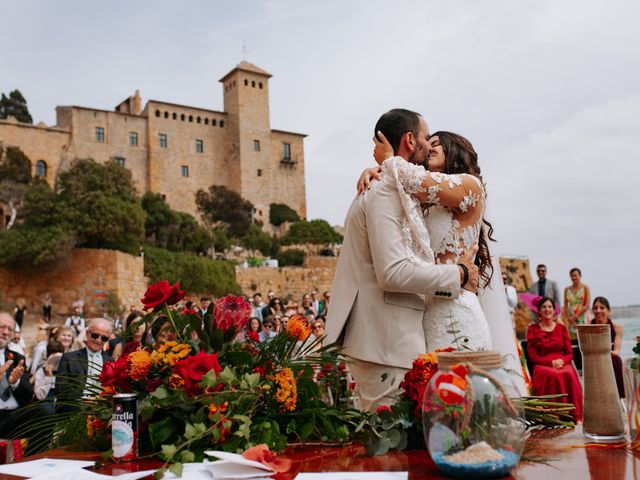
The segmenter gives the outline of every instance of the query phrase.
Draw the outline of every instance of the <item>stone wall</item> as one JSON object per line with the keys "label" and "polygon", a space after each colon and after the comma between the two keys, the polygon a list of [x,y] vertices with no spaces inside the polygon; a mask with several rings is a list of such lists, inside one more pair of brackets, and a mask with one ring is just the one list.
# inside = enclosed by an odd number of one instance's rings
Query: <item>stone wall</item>
{"label": "stone wall", "polygon": [[314,289],[320,293],[331,290],[338,259],[334,257],[309,256],[305,258],[304,266],[297,267],[267,268],[269,267],[249,268],[236,267],[236,277],[244,294],[250,295],[255,292],[261,292],[264,297],[269,290],[273,290],[276,294],[285,297],[290,294],[294,299],[299,300],[304,293],[308,293]]}
{"label": "stone wall", "polygon": [[4,304],[14,305],[17,299],[22,297],[26,300],[28,311],[32,313],[28,318],[32,320],[40,318],[43,295],[49,290],[53,300],[53,315],[57,322],[69,314],[73,301],[83,300],[85,304],[85,315],[88,317],[100,315],[107,293],[111,291],[115,293],[123,306],[135,305],[141,306],[140,301],[146,289],[147,283],[144,273],[143,258],[112,250],[92,249],[76,249],[66,260],[49,270],[30,273],[0,269],[0,296]]}

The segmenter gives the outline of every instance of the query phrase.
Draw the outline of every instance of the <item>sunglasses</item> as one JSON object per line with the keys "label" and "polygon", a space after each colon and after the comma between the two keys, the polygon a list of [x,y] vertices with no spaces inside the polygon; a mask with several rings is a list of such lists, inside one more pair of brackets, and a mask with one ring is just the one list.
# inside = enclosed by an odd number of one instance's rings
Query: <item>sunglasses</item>
{"label": "sunglasses", "polygon": [[264,327],[262,328],[269,328],[269,329],[273,327],[272,325],[267,324],[262,326]]}
{"label": "sunglasses", "polygon": [[91,332],[90,335],[92,339],[97,340],[100,338],[101,342],[105,342],[109,340],[109,337],[105,335],[100,335],[99,333],[95,333]]}

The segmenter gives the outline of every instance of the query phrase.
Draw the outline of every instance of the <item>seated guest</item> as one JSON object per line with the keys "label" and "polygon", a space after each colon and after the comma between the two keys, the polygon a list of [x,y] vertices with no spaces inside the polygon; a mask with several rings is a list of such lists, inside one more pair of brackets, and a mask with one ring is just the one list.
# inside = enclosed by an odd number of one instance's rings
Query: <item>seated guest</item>
{"label": "seated guest", "polygon": [[576,407],[573,413],[576,422],[582,422],[582,391],[577,372],[572,363],[573,359],[573,351],[567,328],[561,323],[556,321],[554,301],[546,296],[539,300],[538,307],[539,322],[529,326],[527,333],[527,353],[533,365],[533,395],[562,394],[569,394],[560,401],[571,403]]}
{"label": "seated guest", "polygon": [[102,318],[93,318],[86,329],[86,348],[66,353],[61,358],[57,373],[56,388],[57,398],[63,405],[58,404],[61,411],[70,409],[69,403],[84,397],[94,397],[100,388],[99,377],[104,363],[113,360],[103,350],[112,332],[112,323]]}
{"label": "seated guest", "polygon": [[276,332],[272,330],[274,330],[274,324],[273,317],[267,316],[264,321],[262,326],[263,330],[259,334],[260,342],[265,342],[270,340],[276,336]]}
{"label": "seated guest", "polygon": [[130,339],[124,344],[121,355],[127,355],[132,352],[149,345],[148,338],[151,334],[148,331],[148,326],[139,312],[134,312],[127,317],[127,330],[124,337]]}
{"label": "seated guest", "polygon": [[167,342],[175,341],[176,333],[174,328],[169,318],[165,315],[159,315],[154,321],[151,328],[151,332],[154,339],[154,348],[156,348],[160,345]]}
{"label": "seated guest", "polygon": [[620,356],[620,350],[622,345],[623,333],[623,325],[613,322],[610,318],[610,305],[608,300],[604,297],[596,297],[593,302],[592,310],[594,318],[592,324],[608,324],[611,329],[612,351],[611,355],[618,391],[621,398],[625,396],[624,392],[623,369],[622,360]]}
{"label": "seated guest", "polygon": [[47,357],[44,365],[39,368],[35,375],[34,388],[34,393],[37,400],[43,400],[48,399],[48,402],[45,402],[42,407],[45,413],[54,413],[55,380],[55,376],[57,372],[59,362],[64,352],[64,347],[58,342],[51,340],[47,347]]}
{"label": "seated guest", "polygon": [[18,422],[17,415],[17,410],[30,402],[33,396],[33,392],[25,362],[25,358],[21,355],[8,349],[8,345],[16,328],[16,324],[12,316],[6,312],[0,312],[0,438],[7,438],[14,430]]}
{"label": "seated guest", "polygon": [[262,325],[260,321],[257,317],[250,317],[244,329],[237,334],[236,341],[243,342],[250,338],[248,334],[253,333],[252,336],[259,339],[259,335],[262,330]]}

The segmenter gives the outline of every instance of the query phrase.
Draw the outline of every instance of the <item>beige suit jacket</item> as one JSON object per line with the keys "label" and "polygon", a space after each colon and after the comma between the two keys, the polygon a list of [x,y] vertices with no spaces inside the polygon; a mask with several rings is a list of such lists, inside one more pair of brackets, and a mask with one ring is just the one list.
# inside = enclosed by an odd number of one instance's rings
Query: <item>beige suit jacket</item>
{"label": "beige suit jacket", "polygon": [[456,299],[460,290],[459,268],[454,265],[420,265],[409,259],[407,241],[402,230],[405,217],[395,181],[390,175],[386,175],[369,190],[354,200],[347,214],[345,225],[345,235],[334,281],[326,329],[326,343],[341,341],[345,355],[365,361],[402,368],[410,368],[414,359],[426,350],[422,319],[425,308],[424,295]]}

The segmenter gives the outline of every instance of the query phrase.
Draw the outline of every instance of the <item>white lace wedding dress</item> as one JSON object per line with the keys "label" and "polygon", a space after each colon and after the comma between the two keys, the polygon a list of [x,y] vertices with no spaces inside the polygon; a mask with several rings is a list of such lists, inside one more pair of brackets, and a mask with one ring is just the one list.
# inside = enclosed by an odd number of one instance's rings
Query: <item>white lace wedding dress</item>
{"label": "white lace wedding dress", "polygon": [[[382,164],[383,175],[387,174],[395,178],[406,215],[404,230],[409,257],[416,262],[450,264],[457,264],[461,255],[478,242],[484,207],[485,191],[479,179],[469,174],[450,175],[426,171],[423,167],[412,164],[399,157],[392,157]],[[463,289],[457,299],[430,297],[426,298],[427,306],[423,319],[423,326],[427,343],[427,351],[448,347],[458,350],[489,350],[493,347],[490,329],[476,294]],[[421,201],[426,207],[423,212]]]}

